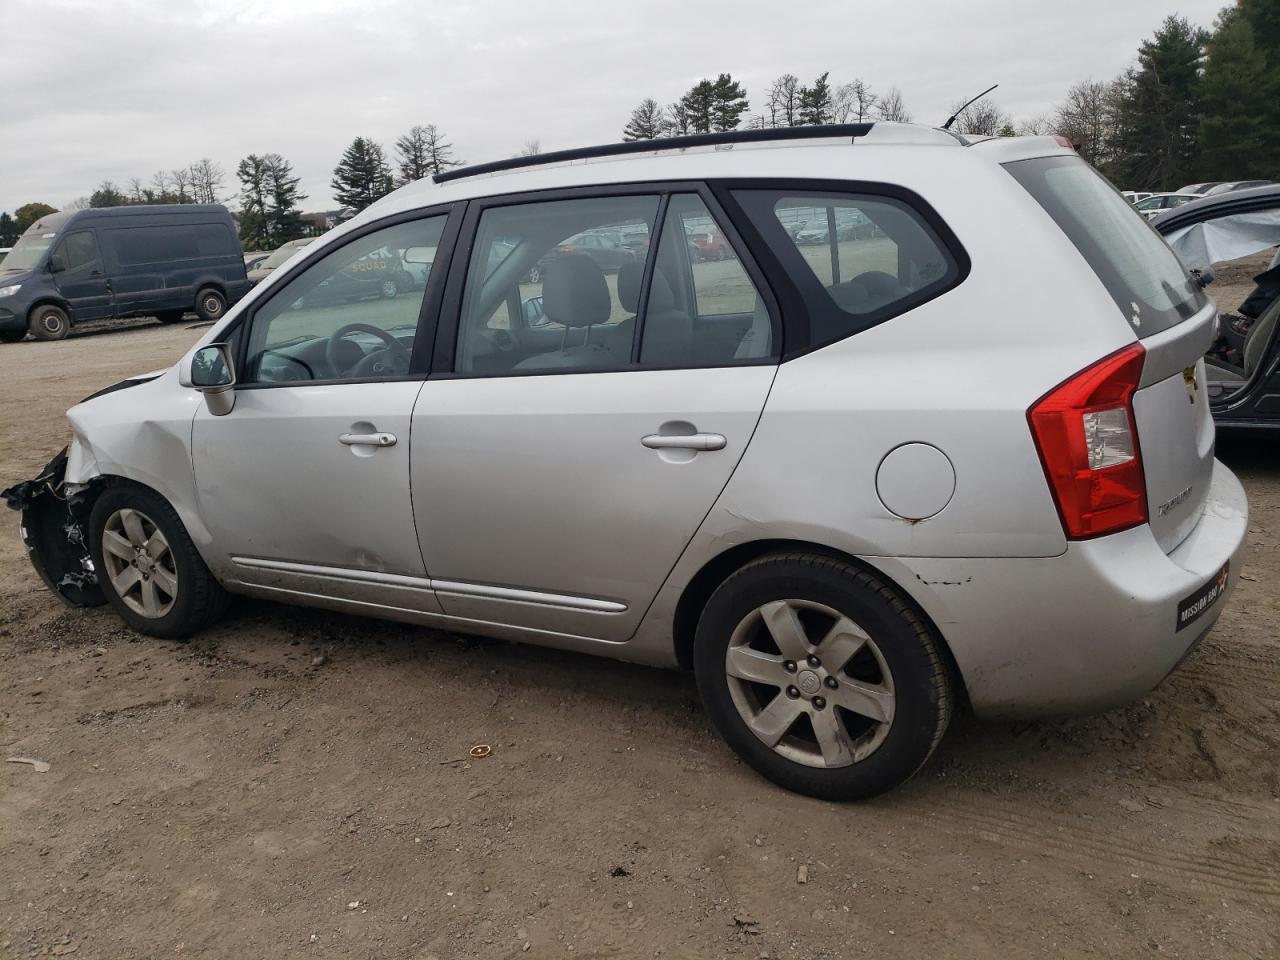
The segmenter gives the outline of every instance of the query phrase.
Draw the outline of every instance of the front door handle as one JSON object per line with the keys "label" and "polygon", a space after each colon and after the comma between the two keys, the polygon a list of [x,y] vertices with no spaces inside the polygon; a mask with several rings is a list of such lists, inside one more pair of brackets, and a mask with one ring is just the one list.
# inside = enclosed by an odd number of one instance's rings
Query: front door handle
{"label": "front door handle", "polygon": [[387,447],[394,446],[397,442],[397,437],[393,434],[385,432],[376,432],[378,433],[359,434],[346,433],[339,436],[338,441],[347,446],[362,445],[381,447]]}
{"label": "front door handle", "polygon": [[699,451],[709,451],[725,449],[727,441],[723,435],[712,433],[697,433],[689,435],[674,435],[652,434],[642,437],[641,442],[644,447],[651,449],[685,449]]}

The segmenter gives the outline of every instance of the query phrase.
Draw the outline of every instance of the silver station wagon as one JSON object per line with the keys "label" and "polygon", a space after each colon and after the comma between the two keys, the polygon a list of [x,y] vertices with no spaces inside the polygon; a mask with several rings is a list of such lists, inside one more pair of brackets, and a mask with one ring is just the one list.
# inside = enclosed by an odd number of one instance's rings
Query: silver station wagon
{"label": "silver station wagon", "polygon": [[1217,310],[1165,244],[1105,181],[1053,137],[970,141],[936,129],[882,123],[720,134],[569,151],[451,171],[404,187],[300,251],[258,286],[171,369],[120,383],[69,410],[74,439],[38,478],[8,490],[37,570],[69,604],[109,603],[134,629],[165,638],[191,635],[242,594],[695,671],[708,714],[733,749],[761,774],[790,789],[833,800],[870,796],[906,780],[928,759],[960,703],[982,715],[1029,716],[1101,711],[1141,696],[1167,676],[1218,618],[1238,567],[1248,512],[1241,484],[1216,459],[1201,356],[1213,340]]}

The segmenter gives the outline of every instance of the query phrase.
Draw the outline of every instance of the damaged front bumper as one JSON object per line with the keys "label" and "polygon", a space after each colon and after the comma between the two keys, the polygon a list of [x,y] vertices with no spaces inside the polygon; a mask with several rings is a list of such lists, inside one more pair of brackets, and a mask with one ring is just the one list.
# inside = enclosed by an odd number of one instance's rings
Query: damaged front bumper
{"label": "damaged front bumper", "polygon": [[88,538],[88,517],[92,504],[90,488],[83,486],[69,490],[65,481],[69,449],[63,448],[37,476],[0,492],[0,496],[10,508],[21,512],[22,537],[34,568],[49,589],[70,607],[101,606],[105,601],[90,553]]}

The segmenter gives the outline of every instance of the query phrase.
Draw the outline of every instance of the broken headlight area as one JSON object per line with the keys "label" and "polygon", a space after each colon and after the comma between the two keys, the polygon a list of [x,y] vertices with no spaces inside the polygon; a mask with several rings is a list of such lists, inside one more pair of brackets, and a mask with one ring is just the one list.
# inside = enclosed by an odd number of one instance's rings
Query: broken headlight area
{"label": "broken headlight area", "polygon": [[98,606],[105,602],[90,553],[88,535],[88,518],[92,503],[93,490],[85,487],[69,492],[64,481],[68,450],[64,447],[36,477],[1,491],[0,495],[10,508],[21,512],[22,536],[34,568],[48,587],[68,605],[74,607]]}

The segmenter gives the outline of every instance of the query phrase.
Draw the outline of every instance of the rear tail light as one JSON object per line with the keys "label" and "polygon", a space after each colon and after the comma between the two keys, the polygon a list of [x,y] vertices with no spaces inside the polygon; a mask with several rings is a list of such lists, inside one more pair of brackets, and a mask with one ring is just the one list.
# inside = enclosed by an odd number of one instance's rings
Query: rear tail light
{"label": "rear tail light", "polygon": [[1112,533],[1145,523],[1148,518],[1145,484],[1132,404],[1141,377],[1145,356],[1143,347],[1136,343],[1105,358],[1057,386],[1028,410],[1029,424],[1067,536],[1072,539],[1085,539]]}

